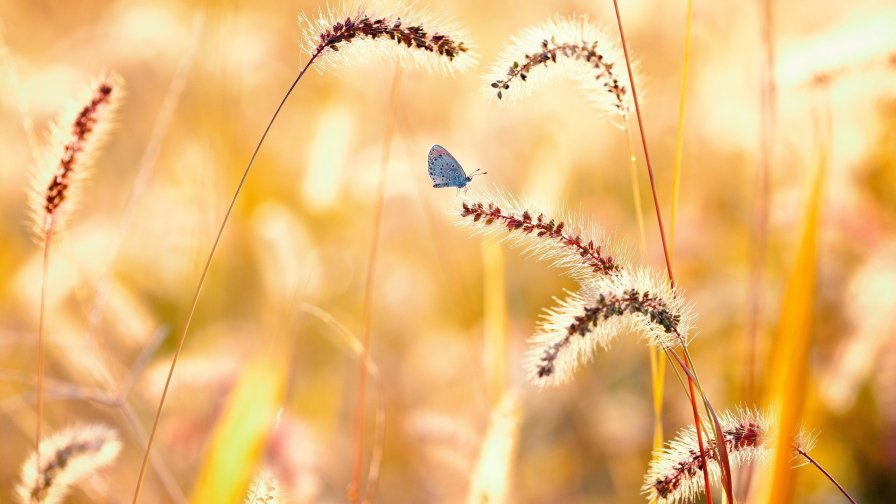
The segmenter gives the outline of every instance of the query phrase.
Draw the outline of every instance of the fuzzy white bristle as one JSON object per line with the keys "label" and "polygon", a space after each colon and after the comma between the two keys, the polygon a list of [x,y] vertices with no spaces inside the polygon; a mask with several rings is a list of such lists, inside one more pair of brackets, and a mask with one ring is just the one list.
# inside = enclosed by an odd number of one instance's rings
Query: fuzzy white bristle
{"label": "fuzzy white bristle", "polygon": [[[629,89],[630,83],[623,53],[614,38],[610,37],[603,28],[590,21],[587,16],[565,17],[557,16],[543,23],[526,28],[516,35],[495,60],[485,78],[485,91],[489,96],[502,102],[514,103],[527,97],[551,81],[564,78],[574,80],[596,108],[615,115],[626,115],[632,106]],[[593,49],[601,59],[597,67],[592,63],[559,51],[554,59],[535,64],[524,80],[518,76],[511,79],[506,88],[492,86],[509,78],[509,74],[541,54],[548,54],[561,46]],[[614,82],[624,91],[619,96],[608,89],[607,85]]]}
{"label": "fuzzy white bristle", "polygon": [[344,24],[347,19],[356,22],[364,20],[383,20],[389,27],[400,21],[402,28],[419,27],[430,37],[437,35],[444,36],[464,47],[454,57],[417,47],[412,47],[384,36],[374,38],[361,34],[351,39],[323,49],[314,65],[320,69],[367,62],[377,57],[393,60],[403,67],[412,67],[448,75],[469,70],[477,64],[477,57],[468,31],[445,16],[430,13],[411,5],[390,8],[385,5],[367,2],[360,5],[348,1],[335,6],[328,6],[318,11],[317,15],[312,17],[300,13],[298,21],[303,33],[301,45],[303,52],[309,55],[316,54],[322,41],[321,35],[333,32],[335,26]]}
{"label": "fuzzy white bristle", "polygon": [[[661,504],[675,504],[694,501],[704,490],[703,474],[698,458],[699,451],[696,430],[693,425],[683,429],[661,449],[655,452],[645,477],[642,492],[650,502]],[[754,462],[763,462],[770,456],[774,435],[771,429],[774,424],[770,414],[750,408],[738,408],[720,414],[718,419],[725,438],[730,466],[734,468]],[[721,471],[714,449],[714,431],[709,421],[704,419],[704,439],[704,447],[710,481],[720,481]],[[794,455],[798,455],[797,449],[808,453],[814,445],[814,436],[801,431],[794,439]]]}
{"label": "fuzzy white bristle", "polygon": [[86,425],[67,428],[43,440],[40,444],[40,468],[36,467],[37,457],[33,452],[23,465],[20,484],[16,487],[16,496],[22,504],[38,502],[45,504],[62,502],[71,486],[113,462],[118,455],[122,446],[116,431],[104,425]]}

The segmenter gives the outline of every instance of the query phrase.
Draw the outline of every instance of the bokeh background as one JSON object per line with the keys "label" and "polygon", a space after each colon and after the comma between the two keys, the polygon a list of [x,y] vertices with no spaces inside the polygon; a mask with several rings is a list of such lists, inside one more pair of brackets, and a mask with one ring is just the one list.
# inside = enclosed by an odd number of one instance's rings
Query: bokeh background
{"label": "bokeh background", "polygon": [[[641,261],[624,134],[567,82],[556,82],[517,106],[498,107],[482,88],[485,69],[514,32],[558,14],[586,14],[616,34],[611,2],[488,2],[461,0],[417,5],[452,17],[471,32],[481,64],[467,73],[445,78],[372,56],[367,64],[309,72],[292,95],[262,148],[212,266],[162,418],[143,497],[147,503],[176,499],[158,476],[190,495],[229,392],[252,357],[268,347],[288,357],[280,415],[259,463],[278,473],[293,502],[342,502],[350,479],[358,362],[327,316],[359,337],[381,157],[389,147],[382,225],[372,293],[371,356],[381,372],[387,419],[379,502],[463,502],[501,382],[518,387],[523,406],[508,502],[636,502],[650,453],[653,423],[647,350],[633,338],[622,339],[564,386],[542,391],[526,384],[519,358],[543,308],[575,285],[556,271],[455,227],[456,191],[431,189],[424,158],[433,142],[446,146],[469,171],[488,170],[474,185],[499,188],[538,204],[560,205],[607,231],[634,264]],[[5,501],[33,444],[35,363],[41,251],[27,218],[26,191],[33,159],[24,125],[30,120],[38,134],[99,72],[113,70],[125,78],[127,94],[106,149],[97,159],[81,207],[53,249],[48,294],[48,431],[81,421],[105,422],[120,430],[125,448],[117,463],[73,492],[71,502],[129,502],[142,456],[139,431],[147,431],[199,273],[233,189],[268,119],[307,55],[300,52],[296,15],[325,5],[307,1],[2,1],[0,5],[4,51],[0,99],[0,235],[0,501]],[[768,199],[767,248],[759,297],[760,371],[775,343],[781,293],[796,253],[805,199],[820,155],[830,156],[821,223],[805,426],[820,433],[815,456],[863,503],[896,501],[896,31],[896,8],[891,1],[774,2],[773,23],[777,104]],[[755,232],[760,164],[760,84],[764,54],[760,2],[695,2],[674,268],[700,319],[691,352],[712,402],[719,410],[747,403],[744,383]],[[634,0],[620,5],[631,50],[640,62],[644,120],[663,213],[669,219],[686,5],[685,1]],[[804,466],[798,472],[795,503],[843,502],[818,472]],[[645,209],[647,247],[643,263],[661,272],[664,263],[643,165],[638,172]],[[665,421],[667,436],[688,423],[689,406],[676,379],[668,376]],[[109,400],[108,379],[126,393],[125,405]],[[488,332],[507,335],[497,360]],[[372,384],[368,394],[369,419],[378,396]],[[817,135],[818,124],[830,124],[830,137]]]}

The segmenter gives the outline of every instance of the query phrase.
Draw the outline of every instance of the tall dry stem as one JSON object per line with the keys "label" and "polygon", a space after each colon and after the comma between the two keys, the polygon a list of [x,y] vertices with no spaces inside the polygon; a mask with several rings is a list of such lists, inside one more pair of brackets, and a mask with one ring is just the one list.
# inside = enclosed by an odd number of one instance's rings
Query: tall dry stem
{"label": "tall dry stem", "polygon": [[450,32],[408,21],[408,17],[414,18],[414,11],[406,8],[398,15],[377,16],[360,9],[346,13],[339,10],[329,9],[312,20],[300,15],[299,21],[305,33],[304,45],[310,56],[288,88],[264,130],[241,176],[202,268],[172,360],[155,414],[151,431],[135,487],[132,503],[138,501],[152,445],[179,355],[183,347],[213,258],[237,200],[260,149],[286,101],[310,67],[318,60],[324,65],[334,65],[347,58],[362,56],[366,58],[378,51],[403,61],[449,73],[455,70],[464,70],[476,62],[469,48],[470,44]]}
{"label": "tall dry stem", "polygon": [[40,465],[44,399],[46,298],[48,289],[48,277],[52,236],[64,225],[81,190],[90,163],[98,153],[112,124],[112,115],[120,99],[122,82],[117,76],[109,75],[101,78],[91,88],[86,98],[68,112],[61,115],[50,127],[50,137],[47,144],[40,153],[37,166],[33,171],[29,201],[36,235],[42,240],[43,252],[41,289],[38,328],[37,393],[35,437],[35,449],[36,465]]}

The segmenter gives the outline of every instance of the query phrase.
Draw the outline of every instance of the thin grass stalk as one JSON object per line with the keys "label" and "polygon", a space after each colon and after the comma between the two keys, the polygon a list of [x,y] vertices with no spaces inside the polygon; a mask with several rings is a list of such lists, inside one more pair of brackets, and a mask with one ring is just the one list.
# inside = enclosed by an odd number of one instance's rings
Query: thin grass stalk
{"label": "thin grass stalk", "polygon": [[623,50],[631,86],[633,100],[638,121],[638,125],[653,198],[664,255],[667,271],[670,283],[674,286],[675,283],[671,265],[664,227],[656,190],[652,165],[650,161],[643,121],[634,81],[632,74],[631,64],[620,15],[618,8],[618,0],[613,0],[620,34],[621,43]]}
{"label": "thin grass stalk", "polygon": [[[703,490],[699,474],[701,462],[698,453],[697,442],[694,427],[681,430],[669,443],[664,446],[652,461],[644,479],[642,493],[666,504],[681,504],[691,501]],[[707,440],[706,454],[712,459],[708,460],[710,472],[718,479],[720,465],[714,445],[724,442],[728,447],[731,463],[735,466],[745,466],[751,463],[766,461],[772,446],[782,438],[773,428],[770,414],[751,408],[740,408],[723,412],[719,417],[724,428],[719,433],[723,437],[712,437]],[[792,473],[793,462],[800,452],[809,452],[814,444],[815,437],[801,430],[792,437],[785,439],[783,444],[787,446],[791,463],[788,469]],[[704,417],[705,422],[710,421]]]}
{"label": "thin grass stalk", "polygon": [[653,449],[661,448],[664,440],[663,423],[663,410],[665,385],[666,365],[666,361],[660,357],[660,350],[654,347],[648,347],[651,373],[653,408],[654,417],[653,436]]}
{"label": "thin grass stalk", "polygon": [[[622,46],[628,70],[632,92],[639,128],[652,194],[670,285],[674,286],[675,282],[663,225],[662,217],[658,200],[653,172],[649,157],[645,132],[634,80],[631,76],[631,65],[618,6],[618,0],[613,0],[616,17]],[[724,446],[719,446],[719,458],[722,465],[723,483],[729,502],[734,502],[731,487],[730,471]],[[697,434],[702,440],[701,424],[694,395],[692,376],[690,372],[690,364],[683,362],[685,370],[689,378],[688,382],[691,402]],[[700,450],[708,501],[712,503],[708,471],[705,462],[705,455],[701,441]],[[670,352],[679,360],[675,351]],[[704,395],[704,404],[708,403]],[[720,430],[716,419],[716,428]],[[687,352],[685,345],[682,351]],[[688,362],[690,360],[685,353]]]}
{"label": "thin grass stalk", "polygon": [[482,252],[483,284],[483,349],[488,397],[491,404],[496,404],[506,391],[508,379],[506,362],[507,352],[507,307],[504,257],[502,245],[496,240],[484,240],[481,245]]}
{"label": "thin grass stalk", "polygon": [[[320,60],[322,65],[331,64],[355,51],[340,51],[340,45],[360,40],[370,42],[393,42],[392,55],[409,49],[411,62],[424,67],[428,57],[434,57],[439,61],[428,61],[442,70],[449,71],[465,68],[474,63],[475,58],[464,43],[438,31],[432,31],[415,24],[406,25],[399,16],[372,18],[361,11],[343,18],[341,14],[330,9],[313,22],[302,16],[299,21],[305,26],[305,41],[310,57],[284,95],[266,127],[248,162],[226,211],[202,270],[169,370],[153,423],[148,446],[144,456],[134,494],[133,503],[137,502],[145,473],[148,457],[176,364],[194,315],[200,294],[221,237],[254,161],[266,137],[288,98],[304,75],[314,62]],[[400,61],[409,62],[398,54]]]}
{"label": "thin grass stalk", "polygon": [[771,173],[774,156],[777,118],[777,92],[775,76],[775,55],[773,21],[774,21],[772,0],[759,0],[761,15],[761,42],[763,59],[761,67],[760,96],[760,121],[759,142],[760,160],[756,183],[755,214],[752,235],[749,293],[748,328],[746,346],[747,351],[744,375],[744,392],[748,401],[754,402],[757,396],[759,387],[758,381],[759,371],[757,367],[762,339],[760,332],[762,324],[762,294],[767,247],[771,189]]}
{"label": "thin grass stalk", "polygon": [[[733,488],[732,477],[727,449],[723,444],[719,444],[715,447],[718,453],[722,475],[722,485],[726,493],[727,502],[736,503],[733,494]],[[724,435],[716,412],[709,401],[700,381],[695,372],[693,382],[697,387],[703,402],[704,408],[707,412],[710,418],[715,435],[719,438]],[[688,348],[683,346],[682,351],[689,366],[693,369],[692,360]],[[695,399],[692,394],[691,398],[692,404]],[[702,429],[702,425],[698,427],[698,432]]]}
{"label": "thin grass stalk", "polygon": [[52,234],[52,225],[45,230],[42,266],[42,274],[38,331],[38,351],[37,368],[35,444],[36,467],[41,467],[41,457],[40,446],[42,438],[43,409],[44,401],[44,377],[45,357],[44,353],[46,297],[48,285],[49,262]]}
{"label": "thin grass stalk", "polygon": [[[650,345],[648,349],[651,378],[652,401],[654,414],[653,443],[653,450],[656,451],[662,447],[664,438],[663,433],[662,411],[663,407],[665,372],[665,361],[659,358],[660,350]],[[628,155],[633,197],[639,233],[639,250],[642,263],[646,261],[646,237],[643,211],[637,174],[637,164],[632,142],[630,129],[626,119],[624,125],[624,130]]]}
{"label": "thin grass stalk", "polygon": [[[664,439],[662,415],[664,395],[665,369],[666,361],[659,358],[660,350],[652,346],[648,346],[651,380],[652,401],[654,414],[653,437],[653,452],[662,448]],[[632,142],[630,129],[627,120],[623,123],[629,162],[630,173],[636,217],[639,233],[639,249],[641,261],[646,262],[646,237],[643,211],[637,174],[637,164]]]}
{"label": "thin grass stalk", "polygon": [[47,153],[38,156],[33,181],[33,191],[29,196],[37,236],[41,238],[43,249],[38,331],[35,439],[35,462],[40,468],[44,396],[46,311],[50,252],[54,235],[63,225],[91,159],[101,147],[110,126],[109,112],[114,111],[121,91],[119,79],[111,74],[100,79],[93,87],[87,101],[75,111],[74,117],[61,119],[51,126],[51,138],[45,149]]}
{"label": "thin grass stalk", "polygon": [[[675,163],[672,186],[672,209],[670,235],[670,256],[674,257],[675,243],[675,229],[678,213],[678,206],[681,184],[681,171],[684,137],[684,115],[687,93],[688,71],[690,66],[691,27],[693,16],[693,0],[688,0],[685,22],[685,30],[684,51],[681,75],[681,87],[678,106],[678,121],[675,146]],[[720,446],[719,458],[722,463],[722,474],[727,477],[726,495],[730,500],[732,496],[730,467],[728,467],[728,460],[725,446]],[[696,382],[704,402],[704,406],[712,419],[716,435],[720,435],[721,427],[717,418],[698,380]],[[690,355],[685,345],[683,349],[686,361],[690,363]],[[693,385],[689,379],[688,385],[691,392],[691,400],[693,406]],[[707,486],[707,500],[712,503],[712,496]],[[701,437],[701,428],[697,425],[697,437]],[[701,447],[701,456],[705,462],[705,456]],[[709,484],[708,477],[703,482]],[[672,278],[670,269],[670,283]],[[704,471],[704,476],[708,475]]]}
{"label": "thin grass stalk", "polygon": [[[141,447],[146,445],[146,434],[139,422],[136,414],[125,398],[127,394],[122,392],[112,392],[102,389],[93,390],[59,381],[50,379],[45,382],[45,391],[50,393],[50,399],[65,400],[81,400],[96,405],[106,406],[114,409],[119,413],[131,432],[132,436]],[[169,468],[153,453],[151,457],[151,462],[172,502],[181,503],[187,501]],[[31,374],[0,371],[0,377],[6,381],[18,381],[29,385],[36,386],[37,378]],[[19,407],[24,408],[36,403],[36,393],[33,399],[29,396],[27,400],[19,399]],[[0,408],[0,414],[7,416],[11,414],[12,406],[8,405],[6,401]],[[21,426],[17,426],[26,434],[31,431]]]}
{"label": "thin grass stalk", "polygon": [[187,317],[174,354],[155,415],[147,445],[142,461],[136,484],[132,504],[137,503],[145,475],[149,457],[166,397],[177,361],[179,355],[182,349],[194,315],[203,286],[211,264],[212,259],[222,237],[224,229],[235,206],[236,201],[246,181],[252,165],[266,137],[288,98],[306,72],[324,49],[323,45],[312,54],[284,95],[266,127],[242,175],[219,227],[214,241],[206,260],[198,283],[190,304]]}
{"label": "thin grass stalk", "polygon": [[360,358],[358,374],[358,390],[356,403],[355,436],[353,451],[352,479],[348,491],[348,497],[351,502],[359,502],[365,425],[365,406],[367,367],[371,334],[375,272],[380,232],[382,224],[386,182],[396,115],[398,94],[402,74],[400,65],[396,65],[393,75],[389,104],[390,113],[385,127],[377,183],[377,195],[375,200],[371,242],[368,257],[368,267],[365,282],[363,313],[362,354]]}
{"label": "thin grass stalk", "polygon": [[[650,345],[648,349],[651,378],[652,401],[654,414],[653,437],[653,450],[656,451],[662,447],[664,438],[662,414],[664,395],[665,367],[666,361],[659,358],[660,350]],[[624,133],[629,161],[630,177],[639,235],[639,250],[642,263],[646,260],[646,240],[645,223],[639,183],[637,173],[637,159],[635,154],[631,137],[631,131],[626,117],[623,123]]]}
{"label": "thin grass stalk", "polygon": [[[805,206],[796,256],[787,280],[785,291],[782,298],[775,350],[771,364],[768,395],[776,416],[776,430],[784,436],[797,431],[803,414],[807,385],[810,381],[809,356],[813,331],[813,316],[817,285],[818,247],[820,222],[823,200],[830,160],[831,122],[829,106],[825,96],[821,95],[813,110],[813,123],[815,147],[818,157],[816,169],[812,176]],[[783,502],[792,498],[793,484],[792,477],[786,469],[788,461],[785,445],[780,441],[775,444],[772,456],[772,464],[760,475],[758,489],[758,501]]]}
{"label": "thin grass stalk", "polygon": [[[146,188],[160,152],[165,135],[168,131],[176,109],[188,80],[189,74],[194,65],[205,22],[205,12],[200,12],[194,19],[190,43],[185,49],[167,89],[145,148],[137,165],[136,174],[125,202],[118,225],[120,230],[130,229],[139,200]],[[88,322],[87,335],[98,341],[99,326],[103,320],[108,287],[114,264],[118,261],[125,234],[121,234],[111,246],[114,251],[111,255],[111,261],[97,283],[96,289],[88,313]],[[111,360],[107,356],[107,362]]]}
{"label": "thin grass stalk", "polygon": [[690,60],[690,49],[693,0],[688,0],[686,16],[681,82],[676,133],[675,158],[673,174],[672,202],[670,220],[670,253],[674,263],[675,241],[678,211],[680,195],[683,149],[684,121]]}
{"label": "thin grass stalk", "polygon": [[[150,454],[150,462],[162,485],[171,500],[177,503],[183,503],[187,500],[185,495],[179,485],[170,468],[156,453]],[[124,397],[121,395],[114,399],[116,402],[115,407],[126,423],[132,435],[137,441],[142,449],[146,447],[148,438],[144,428],[140,423],[137,415],[133,409]]]}
{"label": "thin grass stalk", "polygon": [[[368,355],[366,360],[361,360],[374,383],[376,384],[378,395],[372,453],[368,468],[366,502],[374,503],[378,486],[380,470],[383,456],[385,426],[386,422],[385,399],[384,385],[377,365]],[[363,352],[363,346],[358,338],[332,315],[319,307],[303,302],[298,308],[303,312],[334,328],[348,348],[360,359]]]}
{"label": "thin grass stalk", "polygon": [[842,494],[853,504],[857,504],[850,494],[841,485],[832,475],[819,464],[805,451],[803,449],[797,448],[797,452],[811,464],[817,468],[831,483],[835,485]]}
{"label": "thin grass stalk", "polygon": [[[191,42],[181,59],[170,83],[148,141],[138,165],[137,172],[123,210],[119,228],[128,229],[139,199],[145,189],[160,150],[164,136],[168,130],[175,110],[187,82],[187,76],[194,63],[205,20],[204,12],[195,16]],[[86,331],[97,352],[101,355],[108,368],[112,360],[108,353],[108,349],[99,339],[99,326],[103,319],[107,287],[111,272],[110,266],[99,280],[88,313],[88,326]],[[145,449],[148,445],[146,434],[136,421],[136,416],[128,404],[126,398],[136,377],[132,368],[122,386],[114,392],[115,383],[107,369],[101,374],[106,380],[107,391],[115,397],[116,407],[125,419],[141,447]],[[150,461],[170,499],[175,502],[185,502],[186,498],[168,467],[156,455],[151,455]],[[120,252],[123,238],[119,238],[113,246],[112,263],[116,262]],[[153,350],[162,342],[159,338]]]}
{"label": "thin grass stalk", "polygon": [[624,133],[629,161],[630,175],[636,218],[639,234],[639,251],[642,263],[646,260],[646,240],[645,223],[641,198],[640,187],[637,174],[637,159],[635,154],[631,137],[631,132],[626,118],[623,124]]}

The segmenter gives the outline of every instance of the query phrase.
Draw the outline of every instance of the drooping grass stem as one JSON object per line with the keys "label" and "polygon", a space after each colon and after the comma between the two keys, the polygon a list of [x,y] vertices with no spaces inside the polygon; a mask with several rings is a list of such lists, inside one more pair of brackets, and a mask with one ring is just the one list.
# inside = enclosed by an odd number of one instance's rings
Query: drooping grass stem
{"label": "drooping grass stem", "polygon": [[144,453],[138,477],[132,502],[137,503],[142,486],[149,459],[150,454],[164,404],[176,364],[191,324],[212,260],[237,199],[246,181],[252,165],[264,141],[285,103],[303,76],[324,49],[322,46],[315,52],[311,56],[287,90],[271,118],[254,150],[238,184],[220,225],[210,251],[204,264],[202,272],[190,304],[187,315],[165,382]]}
{"label": "drooping grass stem", "polygon": [[846,490],[839,483],[834,477],[819,464],[805,451],[797,447],[797,452],[811,464],[817,468],[829,481],[835,485],[838,489],[852,504],[856,504],[856,502]]}
{"label": "drooping grass stem", "polygon": [[[635,83],[632,75],[631,64],[618,5],[618,0],[613,0],[616,17],[620,35],[620,39],[629,75],[633,100],[635,108],[650,185],[663,249],[669,282],[674,287],[675,282],[668,249],[652,166],[650,161],[643,121]],[[689,378],[690,397],[697,434],[702,437],[701,432],[701,425],[695,399],[692,376],[690,372],[692,367],[685,343],[683,342],[683,350],[686,360],[681,362]],[[728,463],[726,451],[724,445],[719,445],[719,458],[721,465],[723,477],[723,485],[729,502],[734,502],[731,482],[730,467]],[[708,471],[705,461],[705,455],[701,442],[700,449],[708,502],[712,504]],[[717,430],[719,425],[704,394],[704,405],[708,407],[708,412],[713,419]],[[676,353],[675,358],[679,360]]]}

